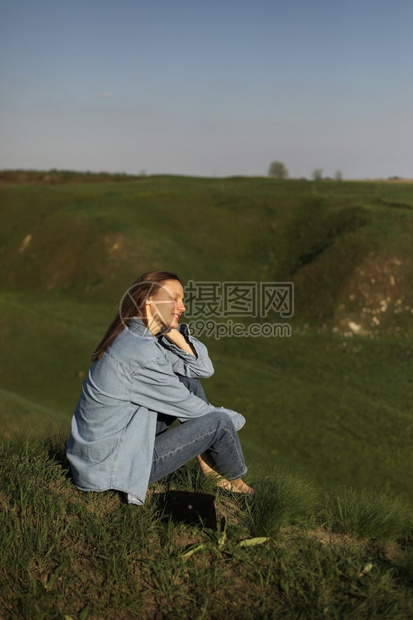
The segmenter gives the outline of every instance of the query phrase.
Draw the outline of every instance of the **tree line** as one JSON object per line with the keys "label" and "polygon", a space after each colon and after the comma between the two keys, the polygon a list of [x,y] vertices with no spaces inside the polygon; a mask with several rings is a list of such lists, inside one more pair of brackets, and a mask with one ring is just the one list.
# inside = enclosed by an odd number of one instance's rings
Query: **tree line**
{"label": "tree line", "polygon": [[[271,178],[282,179],[289,179],[289,174],[288,170],[283,162],[279,161],[272,161],[269,167],[268,174]],[[323,169],[317,168],[313,171],[312,176],[313,180],[317,181],[323,179]],[[334,176],[334,180],[339,181],[343,180],[343,176],[340,170],[337,170]]]}

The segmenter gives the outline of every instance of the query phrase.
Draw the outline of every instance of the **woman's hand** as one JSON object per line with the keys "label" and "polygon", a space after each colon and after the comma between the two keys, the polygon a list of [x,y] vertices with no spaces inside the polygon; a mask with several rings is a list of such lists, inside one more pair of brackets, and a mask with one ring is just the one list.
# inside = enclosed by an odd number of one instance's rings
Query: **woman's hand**
{"label": "woman's hand", "polygon": [[194,356],[195,356],[195,353],[191,346],[187,341],[184,336],[180,333],[178,329],[172,328],[170,331],[164,334],[165,337],[181,349],[186,352]]}

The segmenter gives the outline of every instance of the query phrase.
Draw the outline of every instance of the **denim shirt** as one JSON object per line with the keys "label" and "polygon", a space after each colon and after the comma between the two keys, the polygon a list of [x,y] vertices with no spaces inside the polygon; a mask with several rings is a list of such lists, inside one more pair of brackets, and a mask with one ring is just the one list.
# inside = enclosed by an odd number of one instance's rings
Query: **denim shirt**
{"label": "denim shirt", "polygon": [[83,384],[80,398],[73,416],[67,454],[76,486],[82,491],[103,491],[111,489],[125,492],[139,504],[144,504],[151,470],[158,412],[173,416],[183,421],[205,415],[217,409],[230,415],[236,429],[241,429],[245,422],[244,416],[227,409],[213,406],[194,395],[179,381],[177,375],[198,378],[210,377],[214,371],[206,346],[190,335],[188,326],[184,324],[178,327],[197,355],[188,354],[164,337],[158,338],[153,336],[140,319],[134,318],[120,333],[98,361],[93,364]]}

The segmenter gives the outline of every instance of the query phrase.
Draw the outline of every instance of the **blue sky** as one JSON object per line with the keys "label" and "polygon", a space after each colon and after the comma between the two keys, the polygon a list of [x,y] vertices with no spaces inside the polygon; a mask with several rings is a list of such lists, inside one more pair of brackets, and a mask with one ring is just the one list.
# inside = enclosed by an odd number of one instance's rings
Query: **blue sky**
{"label": "blue sky", "polygon": [[0,0],[0,168],[64,169],[154,174],[161,173],[208,176],[265,175],[272,160],[284,161],[292,177],[310,177],[315,167],[332,177],[339,169],[345,178],[385,178],[395,175],[413,179],[413,0],[138,0]]}

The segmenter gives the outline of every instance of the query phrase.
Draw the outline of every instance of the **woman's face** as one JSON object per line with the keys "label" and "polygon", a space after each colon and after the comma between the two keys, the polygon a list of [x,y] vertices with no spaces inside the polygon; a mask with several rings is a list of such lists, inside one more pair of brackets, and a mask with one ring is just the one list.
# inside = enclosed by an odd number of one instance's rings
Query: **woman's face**
{"label": "woman's face", "polygon": [[183,301],[184,291],[182,286],[178,280],[165,280],[159,287],[156,293],[148,299],[146,308],[149,327],[154,322],[160,327],[164,326],[177,329],[180,315],[186,310]]}

